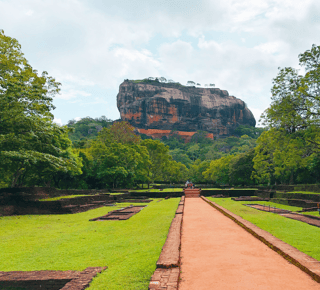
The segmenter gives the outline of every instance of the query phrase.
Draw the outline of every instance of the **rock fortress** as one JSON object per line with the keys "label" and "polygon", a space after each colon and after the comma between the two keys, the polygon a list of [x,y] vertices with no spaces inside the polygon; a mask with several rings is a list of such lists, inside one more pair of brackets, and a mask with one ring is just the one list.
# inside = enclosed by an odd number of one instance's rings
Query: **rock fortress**
{"label": "rock fortress", "polygon": [[129,122],[141,134],[145,134],[157,138],[168,137],[173,131],[187,141],[199,130],[208,132],[207,137],[212,139],[216,137],[227,137],[233,134],[234,130],[240,125],[244,125],[255,126],[256,122],[254,116],[243,101],[233,96],[229,95],[228,91],[217,88],[201,88],[193,86],[184,86],[179,83],[164,83],[157,80],[143,79],[145,80],[126,80],[120,85],[117,97],[117,106],[120,112],[121,120]]}

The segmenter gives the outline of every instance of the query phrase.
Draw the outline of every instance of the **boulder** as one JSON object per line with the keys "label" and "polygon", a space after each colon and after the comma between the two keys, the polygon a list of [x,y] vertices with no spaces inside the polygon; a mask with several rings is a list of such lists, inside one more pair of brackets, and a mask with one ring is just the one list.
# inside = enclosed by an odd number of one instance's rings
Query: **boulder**
{"label": "boulder", "polygon": [[161,83],[158,81],[145,80],[139,81],[126,80],[119,86],[119,92],[117,96],[117,105],[121,116],[121,120],[127,121],[137,129],[144,129],[145,131],[151,129],[171,131],[194,132],[200,130],[212,133],[211,135],[225,137],[232,135],[234,130],[240,125],[244,125],[255,126],[256,122],[252,113],[243,101],[233,96],[229,96],[228,91],[217,88],[199,88],[182,85],[178,83]]}

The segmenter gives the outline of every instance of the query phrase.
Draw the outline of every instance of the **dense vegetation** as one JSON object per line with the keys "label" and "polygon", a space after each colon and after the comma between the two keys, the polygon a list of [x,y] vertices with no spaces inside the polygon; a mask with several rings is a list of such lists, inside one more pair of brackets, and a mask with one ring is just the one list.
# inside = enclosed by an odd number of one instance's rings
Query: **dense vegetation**
{"label": "dense vegetation", "polygon": [[69,131],[69,137],[70,139],[73,143],[74,147],[81,147],[81,145],[85,143],[81,141],[83,141],[87,139],[94,139],[103,128],[107,128],[111,126],[113,121],[109,119],[104,116],[101,116],[103,117],[93,119],[89,117],[83,118],[82,119],[78,121],[74,120],[69,120],[67,125],[69,128],[73,128],[73,130]]}
{"label": "dense vegetation", "polygon": [[[197,183],[209,182],[218,185],[241,185],[287,183],[319,183],[320,157],[319,153],[320,139],[319,123],[320,105],[320,47],[315,46],[299,56],[300,65],[304,68],[304,75],[299,75],[298,71],[292,68],[281,69],[273,82],[271,105],[262,116],[265,128],[258,128],[239,126],[232,137],[212,140],[206,138],[206,132],[198,131],[187,144],[173,131],[170,137],[159,140],[152,140],[149,136],[135,134],[133,127],[125,122],[113,122],[104,116],[95,119],[87,117],[78,121],[72,120],[65,126],[59,126],[53,123],[53,97],[59,92],[61,84],[57,82],[45,72],[41,74],[34,70],[24,57],[18,41],[5,35],[3,31],[0,32],[0,187],[37,186],[54,186],[60,188],[100,188],[131,187],[158,181],[177,183],[189,179]],[[152,82],[158,80],[142,80]]]}

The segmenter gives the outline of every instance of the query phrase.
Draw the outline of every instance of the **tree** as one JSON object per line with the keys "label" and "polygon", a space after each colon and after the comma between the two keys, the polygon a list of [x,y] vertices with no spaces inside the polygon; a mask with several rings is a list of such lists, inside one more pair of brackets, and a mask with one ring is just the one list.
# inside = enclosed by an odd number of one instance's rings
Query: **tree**
{"label": "tree", "polygon": [[175,182],[180,182],[187,179],[188,172],[187,167],[183,164],[179,162],[173,161],[175,160],[170,160],[164,170],[163,176],[166,181]]}
{"label": "tree", "polygon": [[200,152],[200,148],[198,144],[193,144],[195,145],[192,145],[188,148],[187,153],[188,154],[190,159],[192,159],[192,161],[194,161],[199,158]]}
{"label": "tree", "polygon": [[203,172],[203,176],[204,176],[206,180],[216,182],[214,183],[221,184],[229,184],[230,180],[229,179],[229,165],[234,156],[233,155],[229,155],[219,159],[211,161],[209,166],[207,170]]}
{"label": "tree", "polygon": [[161,180],[163,179],[165,170],[172,158],[169,154],[169,147],[165,145],[158,140],[156,140],[146,139],[141,142],[141,145],[146,147],[149,153],[150,159],[150,163],[148,167],[148,172],[149,176],[153,182],[156,180]]}
{"label": "tree", "polygon": [[111,143],[132,144],[139,144],[141,140],[141,138],[134,133],[134,127],[129,124],[129,123],[125,121],[120,121],[122,122],[114,122],[110,128],[104,128],[99,132],[98,137],[99,140],[105,143],[107,142]]}
{"label": "tree", "polygon": [[283,129],[275,129],[273,128],[263,133],[257,140],[257,146],[255,149],[255,154],[253,159],[254,167],[253,177],[261,183],[266,183],[271,184],[279,182],[282,183],[294,183],[294,178],[296,171],[300,168],[306,168],[313,151],[312,147],[308,146],[306,139],[303,135],[294,135],[290,134]]}
{"label": "tree", "polygon": [[210,162],[205,160],[206,161],[202,161],[199,159],[197,159],[191,166],[189,170],[189,175],[191,180],[196,183],[200,183],[205,181],[205,179],[203,173],[203,172],[207,170],[210,164]]}
{"label": "tree", "polygon": [[320,46],[313,45],[312,48],[299,55],[299,65],[306,70],[304,75],[300,75],[298,70],[290,67],[279,69],[279,72],[277,76],[273,81],[273,86],[271,90],[272,94],[272,102],[270,108],[267,109],[262,116],[264,123],[270,127],[277,128],[283,128],[288,132],[293,133],[297,130],[304,129],[314,125],[319,127],[320,123]]}
{"label": "tree", "polygon": [[125,187],[132,186],[135,182],[148,181],[147,168],[149,164],[149,157],[145,148],[138,145],[115,143],[107,144],[98,140],[94,142],[90,148],[90,153],[94,161],[95,173],[99,181],[97,186],[104,188],[107,186],[114,187],[123,186]]}
{"label": "tree", "polygon": [[46,166],[41,166],[42,170],[54,172],[59,171],[68,171],[72,167],[75,172],[79,170],[79,162],[66,153],[71,143],[67,144],[62,141],[68,129],[64,127],[59,127],[53,123],[53,116],[50,111],[54,109],[52,102],[53,98],[60,90],[60,83],[57,82],[45,72],[40,75],[31,66],[24,57],[21,51],[21,47],[17,40],[6,36],[2,29],[0,32],[0,156],[1,170],[10,175],[11,182],[11,186],[23,185],[22,179],[24,174],[29,172],[33,168],[41,164]]}
{"label": "tree", "polygon": [[194,86],[196,83],[193,81],[187,81],[187,86]]}
{"label": "tree", "polygon": [[179,162],[183,164],[189,168],[192,163],[192,161],[185,152],[184,150],[177,148],[178,149],[170,150],[169,152],[172,157],[174,161]]}
{"label": "tree", "polygon": [[255,153],[254,149],[250,149],[249,151],[236,155],[231,160],[229,166],[229,179],[231,184],[236,185],[247,185],[252,184],[254,183],[251,177],[253,169],[253,163],[254,153]]}

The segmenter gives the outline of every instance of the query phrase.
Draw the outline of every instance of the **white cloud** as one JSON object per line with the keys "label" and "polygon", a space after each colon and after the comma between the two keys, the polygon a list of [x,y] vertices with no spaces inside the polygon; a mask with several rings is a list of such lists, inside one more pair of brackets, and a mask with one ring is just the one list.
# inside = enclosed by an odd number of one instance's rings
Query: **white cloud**
{"label": "white cloud", "polygon": [[53,122],[61,126],[63,125],[61,118],[54,118]]}
{"label": "white cloud", "polygon": [[29,10],[24,13],[28,16],[32,16],[34,12],[33,10]]}
{"label": "white cloud", "polygon": [[84,91],[73,89],[70,89],[62,91],[62,93],[56,96],[57,99],[70,100],[75,99],[77,99],[72,101],[80,101],[78,100],[82,97],[87,97],[91,96],[91,94]]}
{"label": "white cloud", "polygon": [[[310,48],[312,43],[317,43],[320,30],[320,2],[316,0],[307,0],[302,2],[297,0],[200,0],[196,2],[189,0],[154,1],[100,0],[91,1],[87,0],[0,0],[0,23],[6,34],[19,40],[22,45],[22,50],[32,66],[40,71],[45,70],[63,84],[61,94],[55,98],[65,102],[65,106],[72,102],[74,110],[90,102],[100,105],[108,105],[106,111],[115,109],[115,100],[119,84],[126,78],[135,79],[151,76],[164,76],[183,83],[192,80],[202,83],[213,83],[247,102],[250,107],[263,110],[269,105],[271,83],[277,72],[277,67],[290,66],[298,66],[298,54]],[[102,89],[108,90],[108,94],[101,94]]]}
{"label": "white cloud", "polygon": [[257,108],[251,108],[253,107],[249,108],[253,114],[256,120],[256,126],[261,126],[263,125],[259,122],[261,115],[264,111],[264,110]]}

